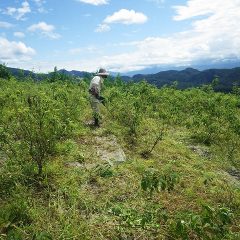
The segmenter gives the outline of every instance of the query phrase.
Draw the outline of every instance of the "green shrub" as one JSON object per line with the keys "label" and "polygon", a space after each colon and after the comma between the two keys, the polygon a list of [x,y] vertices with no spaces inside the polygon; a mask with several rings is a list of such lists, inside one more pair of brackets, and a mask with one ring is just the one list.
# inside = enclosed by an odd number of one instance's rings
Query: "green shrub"
{"label": "green shrub", "polygon": [[13,239],[15,239],[12,237],[19,234],[18,230],[16,233],[16,228],[18,227],[22,227],[26,225],[30,225],[32,221],[32,219],[29,213],[29,208],[28,204],[26,200],[22,198],[22,195],[14,195],[10,201],[0,209],[0,229],[8,235]]}
{"label": "green shrub", "polygon": [[176,238],[185,239],[190,239],[195,236],[201,239],[225,239],[224,237],[230,233],[230,229],[229,227],[232,222],[233,214],[231,210],[225,207],[221,207],[213,208],[208,205],[204,204],[200,213],[199,214],[193,213],[186,214],[185,217],[180,218],[171,224],[170,229],[171,234]]}
{"label": "green shrub", "polygon": [[176,173],[171,167],[166,169],[161,172],[153,168],[146,169],[142,177],[141,183],[141,187],[144,191],[149,192],[149,193],[151,197],[154,191],[158,192],[160,190],[164,191],[167,190],[168,192],[173,191],[175,186],[179,181],[179,175],[180,174]]}

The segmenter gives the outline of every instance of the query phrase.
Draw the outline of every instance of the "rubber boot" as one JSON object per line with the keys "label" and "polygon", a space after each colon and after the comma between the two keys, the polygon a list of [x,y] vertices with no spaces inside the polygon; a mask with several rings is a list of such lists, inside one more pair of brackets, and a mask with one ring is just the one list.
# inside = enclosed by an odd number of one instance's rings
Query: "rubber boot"
{"label": "rubber boot", "polygon": [[94,126],[96,127],[100,127],[99,120],[99,118],[95,117],[94,118]]}

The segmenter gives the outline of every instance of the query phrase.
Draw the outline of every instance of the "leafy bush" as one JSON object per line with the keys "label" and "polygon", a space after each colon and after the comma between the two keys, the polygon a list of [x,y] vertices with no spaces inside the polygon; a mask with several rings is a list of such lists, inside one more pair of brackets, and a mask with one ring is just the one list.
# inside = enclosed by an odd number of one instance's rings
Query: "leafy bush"
{"label": "leafy bush", "polygon": [[56,84],[51,86],[50,89],[45,87],[45,84],[39,85],[35,85],[13,82],[9,84],[6,92],[2,93],[0,97],[6,104],[2,105],[2,117],[0,121],[0,143],[5,152],[11,157],[18,158],[22,158],[22,161],[31,161],[35,162],[38,168],[38,174],[42,176],[42,170],[44,162],[53,154],[54,155],[57,142],[63,138],[71,136],[79,127],[80,107],[80,100],[77,98],[72,85],[60,86]]}
{"label": "leafy bush", "polygon": [[157,229],[161,227],[161,224],[165,224],[167,221],[169,216],[165,209],[158,205],[150,205],[146,206],[146,209],[142,211],[139,211],[135,209],[127,209],[120,205],[119,205],[112,207],[109,211],[109,213],[113,214],[119,218],[120,224],[126,227],[139,228],[145,229],[146,228]]}
{"label": "leafy bush", "polygon": [[[213,179],[211,175],[204,174],[203,179],[201,173],[210,170],[217,176],[220,167],[239,166],[240,148],[240,120],[239,107],[240,100],[238,95],[214,93],[212,85],[197,89],[177,90],[174,86],[158,89],[143,82],[135,84],[122,82],[119,77],[116,81],[106,80],[107,87],[104,93],[107,99],[106,109],[102,108],[103,128],[92,131],[82,124],[92,114],[87,98],[89,81],[69,81],[55,71],[51,79],[46,79],[40,82],[24,81],[18,82],[13,78],[0,80],[0,196],[1,200],[0,217],[1,237],[9,239],[94,239],[99,237],[108,239],[239,239],[238,215],[239,207],[239,191],[233,188],[228,180],[219,178]],[[88,143],[95,145],[94,140],[97,135],[105,136],[110,133],[117,135],[131,160],[116,167],[98,161]],[[211,153],[211,160],[190,151],[189,144],[206,144],[205,148]],[[85,163],[79,169],[63,168],[65,161]],[[209,203],[199,207],[198,202],[204,200]],[[175,191],[178,186],[188,188]],[[36,171],[40,174],[42,178],[36,178]],[[139,153],[145,158],[140,158]]]}
{"label": "leafy bush", "polygon": [[9,71],[5,65],[4,64],[0,64],[0,78],[2,78],[8,80],[10,79],[11,75]]}
{"label": "leafy bush", "polygon": [[179,219],[171,224],[170,230],[174,237],[184,239],[190,239],[195,236],[199,237],[201,239],[223,239],[229,232],[229,226],[232,222],[233,214],[231,210],[225,207],[213,208],[205,204],[204,204],[200,213],[198,214],[192,213],[188,214],[183,218]]}
{"label": "leafy bush", "polygon": [[174,190],[175,185],[179,182],[179,174],[178,174],[171,168],[169,168],[162,172],[160,172],[157,170],[153,168],[148,168],[144,173],[142,177],[141,184],[141,188],[145,191],[149,192],[149,193],[151,197],[154,191],[158,192],[160,188],[163,191],[167,190],[169,192],[173,190]]}
{"label": "leafy bush", "polygon": [[26,200],[21,198],[21,196],[15,195],[14,194],[14,198],[7,204],[3,207],[1,208],[0,213],[0,226],[1,232],[2,232],[6,233],[9,238],[12,239],[19,239],[12,237],[17,235],[20,237],[21,235],[17,230],[18,227],[22,227],[22,226],[31,224],[32,220],[32,219],[29,213],[29,209],[28,204]]}

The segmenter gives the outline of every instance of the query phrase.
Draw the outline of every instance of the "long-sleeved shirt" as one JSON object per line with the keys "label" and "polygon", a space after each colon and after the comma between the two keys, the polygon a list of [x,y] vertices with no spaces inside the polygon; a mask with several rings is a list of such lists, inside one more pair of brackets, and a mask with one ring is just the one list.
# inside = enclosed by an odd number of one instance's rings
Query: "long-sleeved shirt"
{"label": "long-sleeved shirt", "polygon": [[95,78],[94,76],[90,83],[89,89],[92,94],[95,95],[95,94],[99,96],[100,94],[100,93],[102,86],[103,82],[103,78],[99,76],[95,76]]}

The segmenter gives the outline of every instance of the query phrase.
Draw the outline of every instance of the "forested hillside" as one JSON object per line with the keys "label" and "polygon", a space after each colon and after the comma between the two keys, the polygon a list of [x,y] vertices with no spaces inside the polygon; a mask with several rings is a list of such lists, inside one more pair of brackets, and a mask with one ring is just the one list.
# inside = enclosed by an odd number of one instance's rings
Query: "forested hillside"
{"label": "forested hillside", "polygon": [[[153,74],[137,74],[131,77],[129,76],[121,76],[122,80],[128,82],[138,82],[144,79],[149,83],[154,85],[158,87],[169,86],[175,84],[178,89],[185,89],[195,87],[199,87],[205,84],[211,84],[213,80],[218,80],[215,83],[214,90],[222,92],[231,92],[234,86],[240,87],[240,67],[236,68],[228,69],[209,69],[201,71],[191,68],[187,68],[184,70],[179,71],[175,70],[163,71]],[[78,77],[82,78],[91,76],[93,74],[88,72],[82,71],[68,71],[64,69],[58,70],[55,67],[54,71],[47,74],[41,74],[35,73],[31,71],[12,68],[8,68],[9,73],[19,79],[28,77],[32,78],[36,80],[41,80],[45,78],[50,78],[57,74],[65,79],[73,77]],[[117,75],[116,73],[113,75]]]}
{"label": "forested hillside", "polygon": [[[227,94],[214,92],[214,83],[186,90],[176,89],[175,85],[158,88],[143,81],[136,83],[124,83],[119,77],[106,80],[102,94],[107,99],[105,107],[101,106],[102,117],[100,128],[93,128],[89,122],[93,118],[88,98],[89,78],[79,79],[74,77],[64,78],[59,74],[37,81],[28,76],[20,81],[5,73],[0,80],[0,239],[34,240],[57,239],[143,239],[227,239],[236,240],[240,238],[240,90],[236,85],[232,92]],[[126,158],[119,163],[110,157],[106,161],[103,155],[109,155],[117,143]]]}
{"label": "forested hillside", "polygon": [[198,87],[204,84],[209,84],[215,79],[219,80],[215,88],[216,91],[226,92],[230,92],[234,85],[240,86],[240,68],[239,68],[227,69],[210,69],[202,71],[197,70],[192,68],[187,68],[181,71],[172,70],[168,71],[164,71],[154,74],[143,75],[139,74],[132,77],[132,80],[135,82],[142,81],[140,80],[144,79],[149,83],[153,84],[159,87],[166,85],[170,85],[177,81],[178,88],[183,89],[194,87]]}

